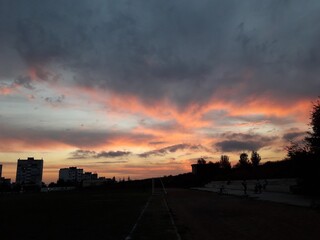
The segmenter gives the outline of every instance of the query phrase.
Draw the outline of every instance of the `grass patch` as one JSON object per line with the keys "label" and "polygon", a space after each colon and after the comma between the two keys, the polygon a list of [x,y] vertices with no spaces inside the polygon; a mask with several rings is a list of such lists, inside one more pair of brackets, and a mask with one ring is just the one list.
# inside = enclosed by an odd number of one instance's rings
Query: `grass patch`
{"label": "grass patch", "polygon": [[111,190],[106,190],[79,192],[67,192],[20,194],[5,195],[0,196],[0,231],[2,240],[11,239],[31,239],[35,240],[40,239],[57,239],[61,240],[68,239],[124,239],[131,229],[150,195],[149,191],[134,189],[113,189]]}

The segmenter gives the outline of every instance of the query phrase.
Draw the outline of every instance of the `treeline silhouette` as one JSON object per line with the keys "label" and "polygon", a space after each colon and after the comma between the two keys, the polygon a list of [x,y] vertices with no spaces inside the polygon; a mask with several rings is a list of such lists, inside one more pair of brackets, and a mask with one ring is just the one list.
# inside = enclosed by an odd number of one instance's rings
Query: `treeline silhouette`
{"label": "treeline silhouette", "polygon": [[297,178],[297,185],[291,187],[292,193],[312,195],[320,195],[320,96],[313,104],[310,117],[310,129],[303,141],[297,142],[292,142],[287,148],[287,158],[279,161],[267,162],[260,165],[261,157],[257,151],[251,151],[250,160],[248,154],[244,152],[240,154],[238,163],[232,168],[228,156],[222,155],[219,162],[206,162],[206,159],[200,158],[197,163],[192,165],[193,171],[192,173],[181,174],[176,176],[165,176],[163,182],[169,187],[185,187],[202,186],[210,181],[219,180],[232,181],[230,180],[259,179],[284,178]]}
{"label": "treeline silhouette", "polygon": [[288,158],[293,162],[295,173],[298,179],[298,183],[295,190],[300,193],[315,195],[320,195],[320,97],[313,103],[313,104],[310,116],[310,129],[307,134],[303,141],[297,142],[292,142],[290,146],[287,148],[288,154]]}
{"label": "treeline silhouette", "polygon": [[163,179],[164,184],[168,187],[197,187],[202,186],[207,183],[211,181],[220,181],[224,180],[226,181],[250,179],[255,179],[288,178],[292,178],[296,177],[294,165],[292,161],[288,159],[280,161],[270,161],[260,164],[255,165],[248,161],[245,164],[243,158],[240,158],[239,163],[232,167],[221,161],[217,162],[207,162],[202,158],[192,166],[197,168],[197,171],[192,173],[187,173],[174,176],[164,176]]}

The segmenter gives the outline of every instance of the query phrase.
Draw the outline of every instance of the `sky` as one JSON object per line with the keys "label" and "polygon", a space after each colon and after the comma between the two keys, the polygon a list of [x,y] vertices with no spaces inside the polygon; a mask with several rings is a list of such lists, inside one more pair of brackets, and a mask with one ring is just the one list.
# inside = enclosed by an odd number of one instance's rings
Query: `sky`
{"label": "sky", "polygon": [[280,160],[286,157],[285,147],[292,141],[300,141],[308,130],[309,116],[313,100],[319,95],[320,83],[320,1],[276,0],[219,1],[215,0],[172,0],[168,1],[148,0],[94,0],[46,1],[40,0],[18,1],[0,0],[0,161],[3,165],[3,175],[15,181],[17,159],[31,157],[44,160],[44,182],[57,181],[59,168],[77,166],[87,171],[97,172],[99,176],[137,179],[191,172],[191,166],[200,156],[210,161],[219,161],[221,154],[228,155],[234,165],[242,152],[258,151],[262,158],[262,162]]}

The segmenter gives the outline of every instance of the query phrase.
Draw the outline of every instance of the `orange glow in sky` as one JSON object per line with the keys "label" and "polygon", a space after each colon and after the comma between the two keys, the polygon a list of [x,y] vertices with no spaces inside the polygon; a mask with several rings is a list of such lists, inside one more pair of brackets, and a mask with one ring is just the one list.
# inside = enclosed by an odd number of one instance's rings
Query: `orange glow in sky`
{"label": "orange glow in sky", "polygon": [[44,182],[56,181],[59,167],[78,166],[106,177],[139,179],[154,176],[172,175],[191,171],[191,166],[200,156],[217,162],[222,154],[229,156],[232,163],[237,163],[240,153],[257,150],[262,158],[262,162],[280,160],[286,157],[285,147],[292,142],[300,142],[308,129],[309,116],[312,103],[319,95],[320,83],[318,28],[305,26],[318,26],[319,18],[316,3],[304,4],[273,1],[269,4],[261,4],[258,0],[248,4],[224,1],[189,1],[182,3],[178,1],[165,1],[140,4],[133,1],[129,5],[121,0],[111,4],[106,1],[79,1],[76,6],[67,7],[58,3],[34,3],[31,8],[26,1],[4,5],[6,9],[2,12],[0,27],[0,161],[3,165],[3,175],[14,180],[17,159],[31,157],[44,159]]}

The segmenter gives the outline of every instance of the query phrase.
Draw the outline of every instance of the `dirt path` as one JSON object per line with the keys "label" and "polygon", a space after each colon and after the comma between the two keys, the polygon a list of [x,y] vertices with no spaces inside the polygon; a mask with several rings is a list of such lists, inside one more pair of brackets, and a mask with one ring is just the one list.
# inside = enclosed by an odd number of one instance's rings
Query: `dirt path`
{"label": "dirt path", "polygon": [[187,240],[191,239],[230,240],[268,240],[283,240],[320,239],[320,212],[312,209],[291,206],[236,197],[228,196],[221,196],[214,193],[180,189],[169,189],[167,196],[168,203],[173,213],[175,222],[182,238]]}
{"label": "dirt path", "polygon": [[165,200],[162,194],[152,196],[146,209],[141,219],[137,224],[137,228],[129,239],[138,240],[152,240],[178,240],[176,230],[172,224],[170,218],[169,212],[167,208]]}

